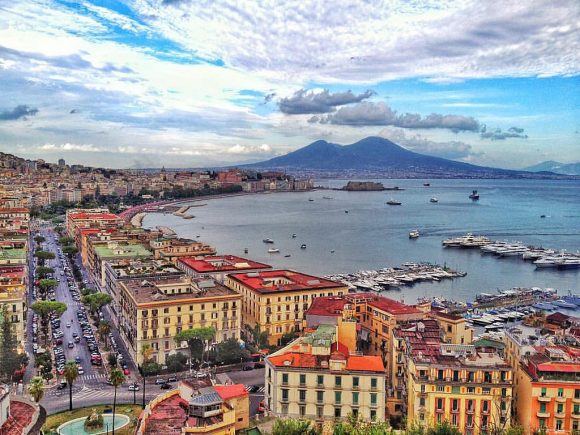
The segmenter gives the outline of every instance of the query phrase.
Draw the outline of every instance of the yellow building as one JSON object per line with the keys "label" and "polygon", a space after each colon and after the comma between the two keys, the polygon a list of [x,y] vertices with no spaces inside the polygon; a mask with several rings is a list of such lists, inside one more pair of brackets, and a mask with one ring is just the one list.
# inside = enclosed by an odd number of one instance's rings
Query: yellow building
{"label": "yellow building", "polygon": [[27,303],[26,305],[27,284],[26,267],[23,265],[16,265],[12,266],[0,266],[0,316],[2,316],[2,307],[5,305],[8,311],[9,320],[12,322],[18,343],[19,349],[24,349],[25,339]]}
{"label": "yellow building", "polygon": [[468,435],[475,435],[487,433],[494,429],[509,428],[512,402],[512,368],[495,352],[486,353],[477,351],[474,345],[439,344],[439,347],[429,346],[421,346],[416,343],[408,353],[402,376],[406,381],[403,390],[407,396],[406,409],[407,424],[413,423],[425,426],[430,426],[445,421],[458,428],[461,433]]}
{"label": "yellow building", "polygon": [[215,248],[201,242],[189,239],[175,238],[160,237],[150,241],[150,247],[154,254],[154,259],[164,259],[176,263],[179,258],[210,255],[214,255],[216,252]]}
{"label": "yellow building", "polygon": [[225,285],[242,295],[242,307],[243,325],[253,329],[257,324],[261,331],[268,331],[270,344],[279,345],[284,334],[301,331],[305,313],[314,299],[318,297],[329,296],[340,296],[349,292],[344,284],[288,270],[270,270],[265,271],[246,273],[239,273],[228,275],[225,280]]}
{"label": "yellow building", "polygon": [[353,343],[352,337],[356,337],[356,321],[341,321],[336,325],[319,325],[316,330],[298,339],[266,358],[265,387],[265,402],[276,417],[304,418],[318,421],[340,419],[352,414],[368,421],[375,420],[383,421],[385,417],[385,370],[381,358],[377,356],[364,356],[344,343],[342,337]]}
{"label": "yellow building", "polygon": [[431,312],[431,316],[437,321],[440,327],[442,335],[442,342],[449,344],[471,344],[473,340],[473,329],[468,326],[465,319],[461,315],[450,314],[442,312]]}
{"label": "yellow building", "polygon": [[171,277],[139,279],[120,282],[118,286],[120,299],[119,317],[118,319],[121,335],[128,345],[128,349],[136,363],[141,364],[143,360],[141,352],[143,344],[148,344],[154,349],[153,358],[157,363],[164,363],[167,356],[181,350],[187,354],[187,342],[177,346],[173,338],[179,331],[202,327],[213,327],[216,331],[215,341],[219,342],[232,338],[239,339],[241,323],[241,295],[209,279],[194,279],[184,276]]}

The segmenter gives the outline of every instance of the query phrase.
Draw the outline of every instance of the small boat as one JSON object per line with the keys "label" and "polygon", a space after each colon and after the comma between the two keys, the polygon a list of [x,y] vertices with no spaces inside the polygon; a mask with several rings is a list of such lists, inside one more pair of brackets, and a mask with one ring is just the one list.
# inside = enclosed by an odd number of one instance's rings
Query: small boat
{"label": "small boat", "polygon": [[543,214],[539,217],[542,218],[546,218],[546,216],[547,215]]}
{"label": "small boat", "polygon": [[420,235],[418,230],[414,230],[414,231],[409,232],[409,239],[417,239]]}
{"label": "small boat", "polygon": [[267,239],[263,239],[263,243],[272,244],[275,242],[272,239],[268,238]]}
{"label": "small boat", "polygon": [[423,186],[426,187],[430,187],[430,183],[423,183]]}
{"label": "small boat", "polygon": [[310,202],[314,202],[314,199],[310,198],[308,201]]}
{"label": "small boat", "polygon": [[389,205],[400,205],[398,206],[402,205],[402,202],[391,199],[392,200],[387,201],[386,204]]}
{"label": "small boat", "polygon": [[344,210],[346,211],[344,212],[348,214],[350,212],[348,210]]}
{"label": "small boat", "polygon": [[438,199],[436,197],[432,197],[430,200],[431,203],[438,203]]}
{"label": "small boat", "polygon": [[292,257],[290,256],[292,255],[288,254],[283,256],[286,258]]}
{"label": "small boat", "polygon": [[474,201],[476,201],[480,199],[480,197],[477,190],[473,190],[472,192],[473,193],[469,195],[469,198]]}
{"label": "small boat", "polygon": [[275,248],[269,248],[268,251],[268,253],[279,253],[280,251],[279,249]]}
{"label": "small boat", "polygon": [[330,253],[334,253],[335,251],[336,250],[331,250]]}
{"label": "small boat", "polygon": [[299,247],[302,249],[306,249],[307,245],[306,247],[306,244],[303,244]]}
{"label": "small boat", "polygon": [[568,302],[563,299],[560,299],[552,302],[550,302],[554,305],[562,308],[575,309],[578,307],[573,303]]}
{"label": "small boat", "polygon": [[244,254],[245,252],[247,255],[248,251],[248,248],[245,248],[244,250]]}
{"label": "small boat", "polygon": [[296,233],[292,234],[292,238],[296,238],[298,236],[295,234]]}
{"label": "small boat", "polygon": [[323,195],[323,199],[330,200],[334,199],[332,197],[324,196]]}

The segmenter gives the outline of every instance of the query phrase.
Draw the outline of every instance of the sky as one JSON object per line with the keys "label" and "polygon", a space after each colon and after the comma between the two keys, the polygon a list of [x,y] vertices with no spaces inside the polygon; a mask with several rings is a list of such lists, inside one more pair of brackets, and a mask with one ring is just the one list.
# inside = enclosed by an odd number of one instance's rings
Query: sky
{"label": "sky", "polygon": [[0,0],[0,150],[27,158],[117,168],[217,166],[264,160],[290,152],[320,139],[344,145],[372,135],[384,136],[412,151],[483,165],[517,169],[549,159],[567,163],[580,161],[580,4],[577,0],[534,0],[518,1],[466,0],[343,0],[339,2],[306,0],[231,1],[215,0],[31,0],[15,1]]}

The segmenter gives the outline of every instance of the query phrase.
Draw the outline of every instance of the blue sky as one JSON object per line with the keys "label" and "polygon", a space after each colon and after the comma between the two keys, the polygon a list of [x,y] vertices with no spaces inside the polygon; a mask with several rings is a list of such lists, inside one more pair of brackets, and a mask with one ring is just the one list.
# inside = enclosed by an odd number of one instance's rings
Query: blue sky
{"label": "blue sky", "polygon": [[500,9],[493,1],[342,1],[338,4],[304,0],[235,2],[228,1],[158,0],[98,1],[32,0],[0,4],[0,150],[26,157],[112,167],[172,166],[192,167],[262,160],[291,151],[321,138],[345,145],[369,135],[381,135],[415,151],[469,162],[518,169],[545,160],[580,161],[580,6],[576,0],[505,2]]}

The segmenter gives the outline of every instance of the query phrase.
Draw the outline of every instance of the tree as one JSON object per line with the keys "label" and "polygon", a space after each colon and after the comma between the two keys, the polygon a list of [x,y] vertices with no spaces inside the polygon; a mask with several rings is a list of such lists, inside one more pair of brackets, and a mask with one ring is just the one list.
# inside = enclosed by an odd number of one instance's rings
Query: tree
{"label": "tree", "polygon": [[0,311],[0,380],[10,383],[15,372],[21,368],[25,363],[26,365],[28,359],[25,353],[20,354],[17,352],[18,344],[12,321],[9,314],[8,306],[3,304]]}
{"label": "tree", "polygon": [[48,381],[53,378],[52,371],[52,360],[50,354],[47,352],[35,356],[35,367],[39,368],[40,370],[41,377]]}
{"label": "tree", "polygon": [[72,400],[72,390],[73,382],[77,379],[78,375],[78,369],[74,361],[70,361],[65,364],[64,371],[64,375],[69,387],[69,411],[73,411]]}
{"label": "tree", "polygon": [[315,427],[312,422],[307,420],[287,419],[279,419],[274,422],[272,431],[272,435],[317,435],[317,431]]}
{"label": "tree", "polygon": [[116,407],[117,391],[117,387],[122,384],[125,380],[124,374],[121,370],[116,368],[111,371],[110,376],[110,381],[114,388],[113,416],[112,427],[113,425],[112,431],[112,435],[114,435],[115,431],[115,417]]}
{"label": "tree", "polygon": [[117,366],[117,358],[115,354],[113,353],[109,353],[107,358],[109,366],[112,368],[118,367]]}
{"label": "tree", "polygon": [[[37,314],[41,317],[41,323],[48,324],[48,318],[51,314],[55,314],[59,317],[66,311],[67,307],[65,303],[54,301],[38,301],[33,303],[30,308]],[[47,329],[44,329],[45,341],[45,346],[47,342],[47,336],[48,332]]]}
{"label": "tree", "polygon": [[146,385],[145,381],[148,374],[144,368],[146,364],[151,360],[154,350],[149,344],[144,344],[141,349],[141,353],[143,360],[143,362],[139,369],[143,379],[142,400],[142,409],[146,408],[145,407],[145,391]]}
{"label": "tree", "polygon": [[390,432],[390,425],[386,422],[377,422],[379,421],[368,422],[353,414],[349,414],[345,421],[335,423],[333,430],[333,435],[382,435]]}
{"label": "tree", "polygon": [[179,346],[183,341],[187,342],[190,352],[190,370],[193,361],[193,357],[195,342],[198,341],[202,343],[203,347],[201,354],[201,359],[203,362],[206,348],[208,347],[208,342],[215,337],[215,329],[212,327],[203,327],[199,328],[195,328],[181,331],[173,338]]}
{"label": "tree", "polygon": [[245,360],[249,358],[249,353],[246,349],[242,349],[238,340],[234,338],[229,339],[217,344],[216,349],[216,362],[221,363],[228,364],[238,362]]}
{"label": "tree", "polygon": [[49,274],[53,274],[55,271],[54,269],[50,267],[40,266],[36,268],[36,276],[41,279],[46,278]]}
{"label": "tree", "polygon": [[40,250],[35,252],[34,256],[38,259],[39,263],[39,265],[43,266],[44,265],[46,260],[52,259],[56,258],[54,253]]}
{"label": "tree", "polygon": [[261,330],[258,324],[256,324],[251,330],[253,341],[258,348],[258,349],[262,349],[269,346],[269,339],[268,335],[269,335],[267,331],[261,331]]}
{"label": "tree", "polygon": [[28,389],[29,393],[37,404],[40,401],[44,395],[44,381],[42,377],[35,376],[31,380]]}
{"label": "tree", "polygon": [[170,355],[166,359],[166,363],[168,370],[174,373],[181,371],[184,369],[187,362],[187,357],[180,352]]}
{"label": "tree", "polygon": [[68,255],[69,257],[78,253],[78,249],[73,245],[67,245],[62,248],[63,253]]}
{"label": "tree", "polygon": [[109,322],[107,321],[100,321],[97,330],[99,337],[102,342],[104,342],[105,348],[106,349],[108,349],[108,339],[107,341],[108,336],[111,331],[111,327]]}
{"label": "tree", "polygon": [[41,236],[42,235],[38,235],[34,237],[34,241],[39,244],[44,242],[46,240],[45,237]]}
{"label": "tree", "polygon": [[81,299],[84,304],[89,306],[91,313],[95,314],[99,310],[105,305],[110,303],[112,301],[112,297],[108,294],[99,292],[85,296]]}
{"label": "tree", "polygon": [[59,243],[63,246],[70,245],[74,243],[76,241],[72,238],[67,236],[63,237],[60,237],[59,239]]}
{"label": "tree", "polygon": [[283,334],[280,340],[281,346],[285,346],[294,340],[298,335],[297,333],[293,332],[289,332],[284,334]]}
{"label": "tree", "polygon": [[58,282],[54,279],[41,279],[38,285],[41,292],[45,293],[51,289],[56,288],[54,287],[58,286]]}
{"label": "tree", "polygon": [[433,427],[428,428],[427,435],[461,435],[461,432],[457,428],[452,426],[449,422],[445,421],[437,424]]}

